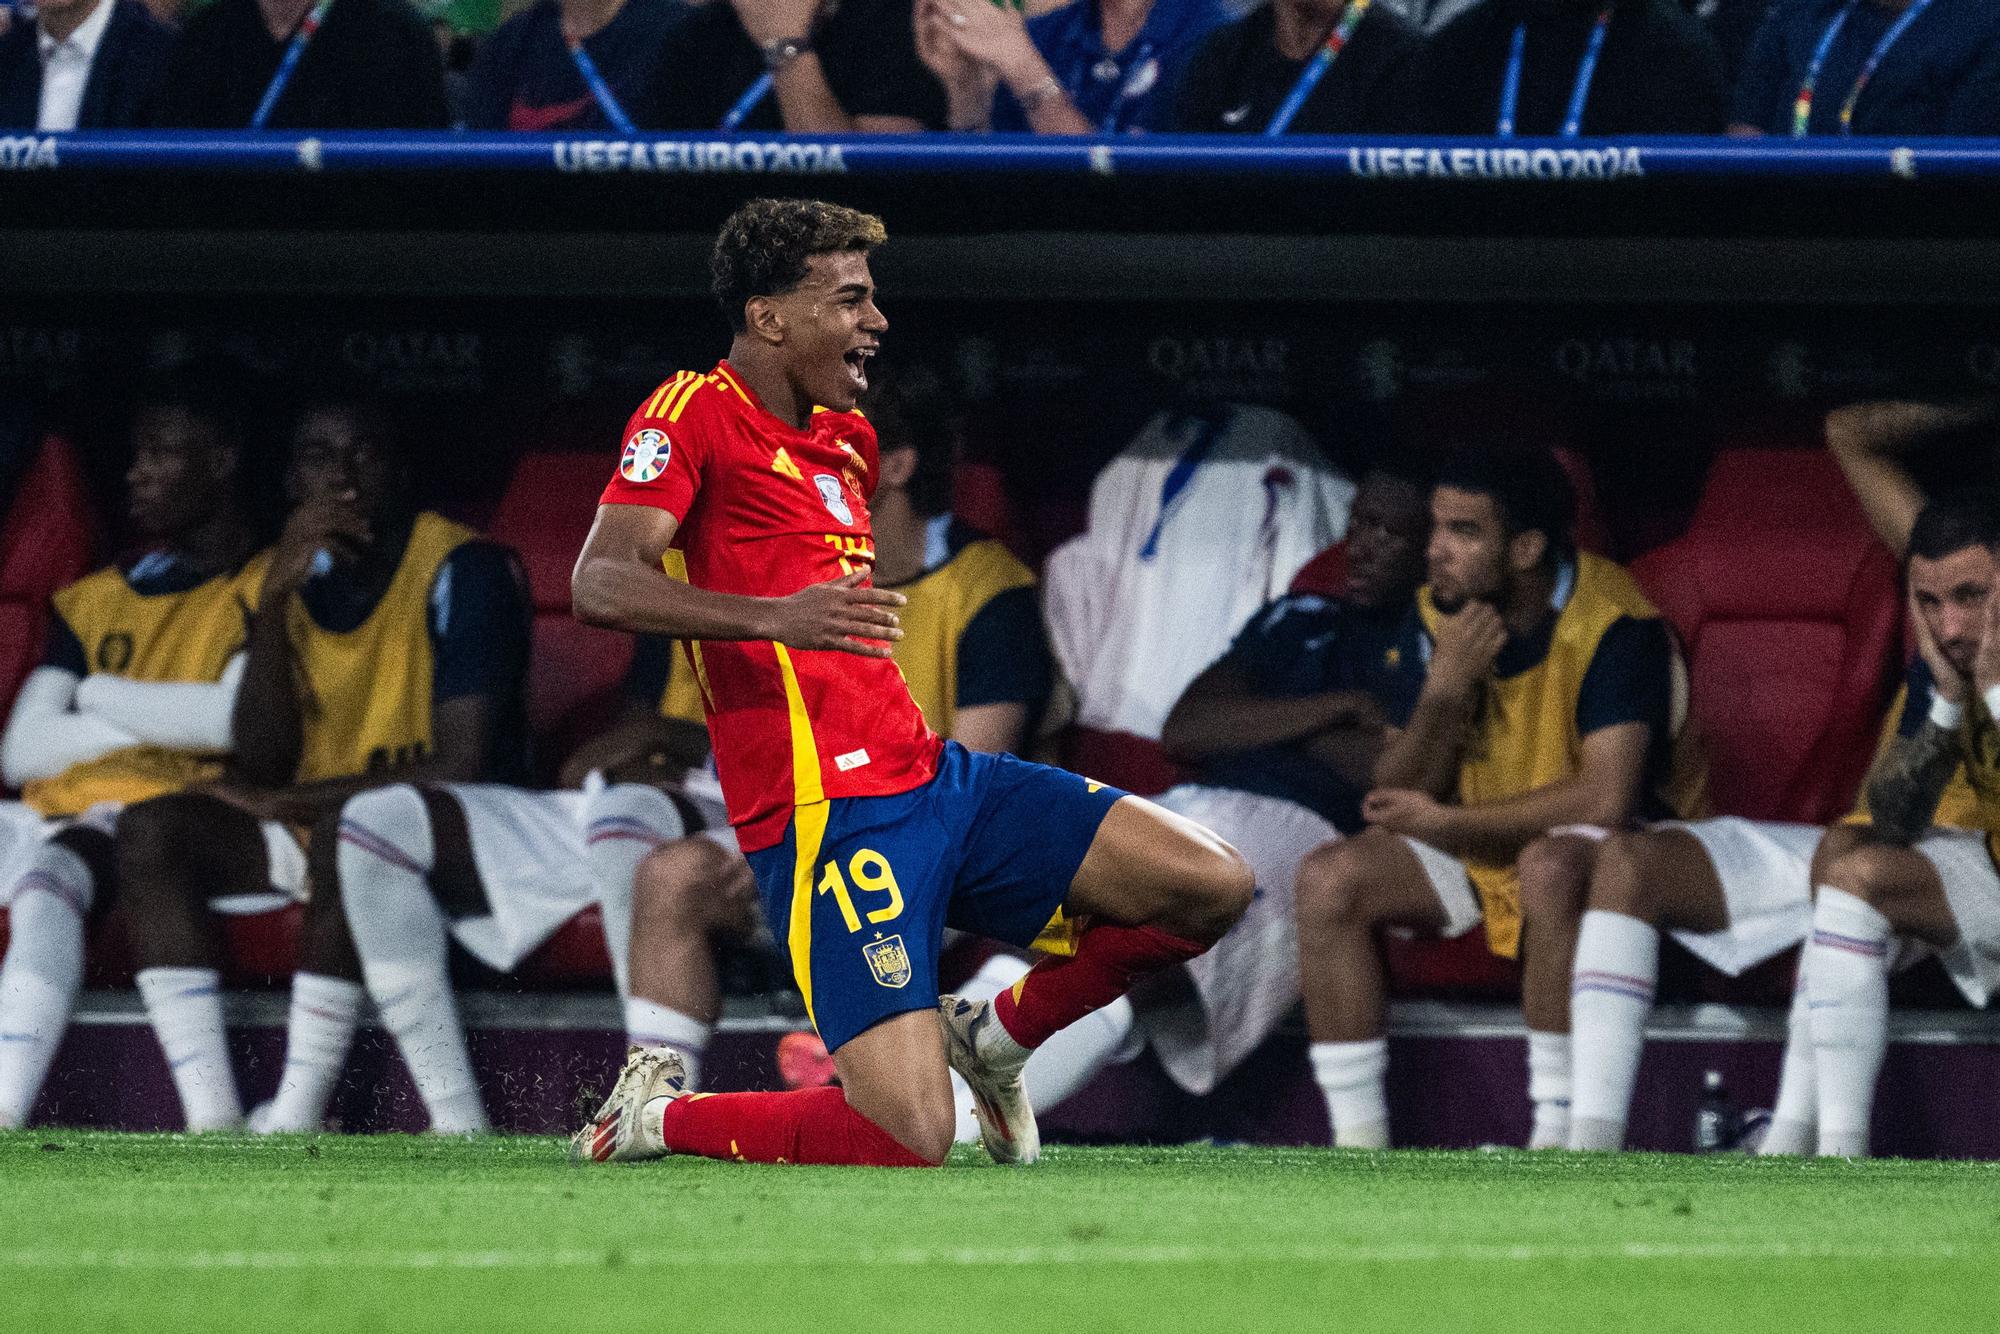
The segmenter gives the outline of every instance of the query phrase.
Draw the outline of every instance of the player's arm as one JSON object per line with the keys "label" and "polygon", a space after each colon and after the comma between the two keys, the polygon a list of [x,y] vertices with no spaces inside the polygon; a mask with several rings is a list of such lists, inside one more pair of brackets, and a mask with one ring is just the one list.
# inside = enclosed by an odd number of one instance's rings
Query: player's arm
{"label": "player's arm", "polygon": [[1507,800],[1467,806],[1444,806],[1422,793],[1382,789],[1364,798],[1363,813],[1370,822],[1415,837],[1453,855],[1503,863],[1512,861],[1528,843],[1559,826],[1577,824],[1617,829],[1635,813],[1643,787],[1652,734],[1649,724],[1634,722],[1599,729],[1582,738],[1577,771],[1569,778]]}
{"label": "player's arm", "polygon": [[75,706],[79,713],[100,719],[150,745],[199,753],[219,753],[231,750],[233,708],[247,664],[246,654],[239,653],[231,658],[216,682],[160,682],[138,681],[103,673],[86,676],[76,689]]}
{"label": "player's arm", "polygon": [[573,613],[584,623],[639,633],[700,640],[772,640],[796,649],[841,651],[878,659],[890,656],[889,642],[903,637],[894,609],[907,601],[900,593],[861,586],[867,572],[860,571],[780,597],[754,597],[698,588],[668,575],[661,564],[680,523],[672,513],[646,504],[601,504],[572,576]]}
{"label": "player's arm", "polygon": [[[1877,759],[1864,783],[1873,831],[1879,840],[1902,846],[1913,844],[1932,823],[1944,790],[1963,759],[1962,715],[1975,682],[1958,672],[1938,644],[1912,594],[1909,618],[1917,634],[1919,655],[1929,671],[1931,699],[1926,715],[1913,730],[1902,729]],[[2000,678],[2000,631],[1996,631],[1995,600],[1989,599],[1977,671],[1987,685]],[[1914,698],[1905,707],[1915,708]]]}
{"label": "player's arm", "polygon": [[75,712],[71,707],[81,678],[77,672],[45,663],[31,672],[18,693],[4,733],[0,738],[0,772],[8,786],[17,788],[31,781],[53,777],[73,766],[140,743],[138,738],[95,716]]}
{"label": "player's arm", "polygon": [[1383,722],[1379,706],[1365,691],[1339,690],[1300,696],[1271,696],[1258,693],[1244,671],[1225,659],[1210,666],[1191,682],[1168,716],[1160,738],[1170,757],[1185,762],[1307,739],[1332,730],[1364,730],[1379,738]]}
{"label": "player's arm", "polygon": [[321,551],[338,560],[356,558],[371,538],[366,524],[352,509],[352,494],[307,501],[293,512],[271,554],[250,624],[244,667],[230,715],[236,773],[255,786],[273,789],[287,785],[296,773],[303,747],[303,724],[297,679],[298,669],[287,623],[291,600],[303,587]]}
{"label": "player's arm", "polygon": [[609,728],[589,738],[564,761],[559,781],[564,788],[580,788],[591,771],[602,772],[613,781],[651,781],[676,778],[706,761],[709,745],[705,726],[664,712],[673,674],[675,647],[671,641],[656,637],[639,637],[624,684],[625,704]]}
{"label": "player's arm", "polygon": [[1042,624],[1040,604],[1033,584],[1025,584],[990,595],[959,633],[955,646],[953,739],[970,749],[992,753],[1017,753],[1028,743],[1032,729],[1046,710],[1053,687],[1054,668]]}
{"label": "player's arm", "polygon": [[[913,133],[925,128],[912,117],[880,115],[850,115],[833,91],[818,53],[809,48],[772,73],[772,84],[786,132],[796,133]],[[819,0],[731,0],[746,34],[761,48],[782,38],[810,40],[818,18]]]}
{"label": "player's arm", "polygon": [[1387,731],[1373,777],[1376,788],[1416,791],[1445,799],[1455,790],[1465,739],[1476,717],[1481,690],[1506,639],[1506,630],[1496,610],[1484,602],[1472,602],[1441,621],[1421,687],[1406,719]]}
{"label": "player's arm", "polygon": [[1881,401],[1852,404],[1832,411],[1825,421],[1827,443],[1877,534],[1899,558],[1905,552],[1912,527],[1925,499],[1902,457],[1941,432],[1973,426],[1994,416],[1991,408],[1983,405],[1930,403],[1909,401]]}

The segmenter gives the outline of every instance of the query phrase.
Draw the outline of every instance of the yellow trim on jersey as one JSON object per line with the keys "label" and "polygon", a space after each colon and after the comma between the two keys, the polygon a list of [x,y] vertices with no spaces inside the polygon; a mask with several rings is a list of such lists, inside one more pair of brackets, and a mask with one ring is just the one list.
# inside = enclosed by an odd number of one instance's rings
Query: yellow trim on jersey
{"label": "yellow trim on jersey", "polygon": [[670,397],[666,409],[667,420],[671,423],[677,423],[694,396],[703,388],[709,385],[709,380],[703,376],[694,376],[684,391]]}
{"label": "yellow trim on jersey", "polygon": [[[1604,634],[1621,618],[1657,619],[1659,614],[1625,570],[1604,558],[1581,552],[1576,558],[1574,587],[1553,628],[1549,648],[1542,661],[1515,675],[1487,680],[1479,716],[1466,743],[1458,779],[1458,799],[1465,805],[1487,804],[1514,798],[1575,776],[1580,760],[1581,737],[1576,727],[1576,708],[1583,681]],[[1490,949],[1505,958],[1518,955],[1520,928],[1520,884],[1515,865],[1467,858],[1464,865],[1480,897]],[[1658,793],[1679,816],[1698,814],[1705,801],[1703,770],[1688,729],[1676,718],[1670,775]],[[1419,591],[1419,609],[1427,629],[1434,637],[1441,618],[1427,586]]]}
{"label": "yellow trim on jersey", "polygon": [[662,405],[669,394],[684,383],[690,372],[682,371],[660,386],[648,400],[643,415],[650,417],[658,416]]}
{"label": "yellow trim on jersey", "polygon": [[810,1019],[817,1031],[811,972],[813,881],[830,813],[830,803],[823,799],[814,803],[796,807],[793,820],[795,847],[794,888],[786,946],[793,962],[794,978]]}
{"label": "yellow trim on jersey", "polygon": [[794,806],[803,806],[825,801],[822,773],[810,719],[789,652],[785,645],[773,641],[772,645],[780,671],[788,710],[793,764]]}
{"label": "yellow trim on jersey", "polygon": [[719,380],[742,400],[746,406],[755,406],[742,386],[726,367],[718,365],[713,377]]}

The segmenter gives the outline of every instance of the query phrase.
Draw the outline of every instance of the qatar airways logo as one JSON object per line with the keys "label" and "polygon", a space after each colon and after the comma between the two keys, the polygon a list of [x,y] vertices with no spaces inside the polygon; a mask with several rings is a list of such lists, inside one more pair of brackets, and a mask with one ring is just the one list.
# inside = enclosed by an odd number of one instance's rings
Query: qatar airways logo
{"label": "qatar airways logo", "polygon": [[1640,177],[1646,175],[1637,147],[1581,148],[1546,148],[1404,147],[1370,148],[1352,147],[1347,150],[1350,173],[1363,178],[1525,180],[1609,180]]}
{"label": "qatar airways logo", "polygon": [[672,173],[829,175],[847,173],[842,147],[836,144],[735,141],[710,141],[568,140],[553,144],[555,167],[571,173]]}

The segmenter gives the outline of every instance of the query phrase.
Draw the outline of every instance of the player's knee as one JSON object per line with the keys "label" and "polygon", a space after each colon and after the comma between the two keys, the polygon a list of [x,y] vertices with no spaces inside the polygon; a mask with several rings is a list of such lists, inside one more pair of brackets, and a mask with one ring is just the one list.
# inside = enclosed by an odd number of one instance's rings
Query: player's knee
{"label": "player's knee", "polygon": [[1614,912],[1648,922],[1657,920],[1658,907],[1647,872],[1647,864],[1655,836],[1642,834],[1618,834],[1607,840],[1600,850],[1595,870],[1590,879],[1588,905],[1592,909]]}
{"label": "player's knee", "polygon": [[1302,861],[1296,885],[1296,910],[1301,932],[1368,929],[1376,919],[1370,887],[1379,882],[1382,852],[1378,845],[1385,836],[1371,829],[1353,838],[1323,843]]}
{"label": "player's knee", "polygon": [[338,819],[332,877],[338,881],[340,899],[349,918],[387,897],[406,892],[409,875],[425,875],[434,855],[429,812],[422,794],[412,786],[399,784],[358,793],[342,806]]}
{"label": "player's knee", "polygon": [[942,1165],[948,1157],[956,1136],[956,1112],[948,1093],[942,1097],[923,1097],[914,1095],[887,1108],[877,1110],[874,1118],[879,1126],[912,1154],[932,1166]]}
{"label": "player's knee", "polygon": [[1865,845],[1868,837],[1868,826],[1859,824],[1842,824],[1831,827],[1821,838],[1814,852],[1811,867],[1811,882],[1814,889],[1825,883],[1833,865],[1845,855]]}
{"label": "player's knee", "polygon": [[1590,883],[1592,865],[1598,854],[1598,844],[1575,836],[1544,837],[1527,844],[1515,864],[1521,883],[1521,911],[1524,921],[1540,923],[1563,923],[1579,918]]}
{"label": "player's knee", "polygon": [[[712,927],[717,908],[715,890],[724,870],[716,864],[725,854],[713,841],[698,838],[673,840],[651,851],[639,864],[632,887],[635,937],[656,942],[705,935]],[[711,858],[700,845],[713,849],[717,857]]]}
{"label": "player's knee", "polygon": [[1196,854],[1181,881],[1173,915],[1180,933],[1194,939],[1212,942],[1221,938],[1245,913],[1255,892],[1255,877],[1243,855],[1227,843],[1217,840]]}
{"label": "player's knee", "polygon": [[203,816],[212,814],[211,800],[182,792],[154,798],[128,807],[119,818],[116,847],[121,890],[134,907],[135,916],[144,919],[146,907],[194,896],[199,892],[197,851],[203,836]]}
{"label": "player's knee", "polygon": [[1826,870],[1823,884],[1841,891],[1884,911],[1897,897],[1902,878],[1902,860],[1912,855],[1906,849],[1862,844],[1837,857]]}

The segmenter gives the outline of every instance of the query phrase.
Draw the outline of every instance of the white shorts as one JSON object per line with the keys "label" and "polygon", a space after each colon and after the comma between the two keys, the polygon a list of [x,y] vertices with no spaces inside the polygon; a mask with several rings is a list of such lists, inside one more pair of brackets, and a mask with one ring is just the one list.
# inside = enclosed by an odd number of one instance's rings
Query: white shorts
{"label": "white shorts", "polygon": [[1482,922],[1483,913],[1477,893],[1464,862],[1432,846],[1402,835],[1402,840],[1415,856],[1438,898],[1444,913],[1444,925],[1437,935],[1448,939],[1464,935]]}
{"label": "white shorts", "polygon": [[1937,871],[1960,936],[1948,950],[1935,951],[1926,946],[1905,947],[1898,957],[1898,965],[1906,965],[1935,952],[1965,999],[1974,1006],[1986,1006],[2000,982],[2000,876],[1987,849],[1986,835],[1979,831],[1932,829],[1913,846]]}
{"label": "white shorts", "polygon": [[[467,951],[498,972],[510,971],[564,923],[604,895],[593,876],[587,849],[592,836],[637,836],[657,844],[686,836],[690,831],[680,809],[660,790],[639,785],[593,785],[581,791],[535,791],[507,786],[451,784],[443,788],[464,810],[472,857],[492,913],[453,921],[452,934]],[[734,849],[733,833],[725,828],[702,832]]]}
{"label": "white shorts", "polygon": [[[119,803],[98,803],[76,817],[45,819],[20,802],[0,802],[0,905],[10,901],[16,883],[30,865],[38,847],[59,832],[78,825],[99,830],[107,836],[115,834],[118,817],[124,806]],[[214,910],[235,914],[265,912],[305,898],[307,881],[305,853],[287,827],[275,822],[260,822],[260,831],[266,850],[270,891],[225,897],[210,901]]]}
{"label": "white shorts", "polygon": [[1256,1049],[1299,1000],[1300,987],[1295,916],[1295,884],[1301,862],[1316,848],[1341,836],[1323,817],[1291,801],[1225,788],[1183,784],[1154,799],[1163,807],[1203,825],[1240,850],[1255,874],[1256,894],[1242,919],[1217,943],[1187,966],[1197,998],[1191,1004],[1141,1011],[1137,1021],[1170,1076],[1190,1094],[1205,1095]]}
{"label": "white shorts", "polygon": [[1664,822],[1652,828],[1683,831],[1699,842],[1711,862],[1723,891],[1729,923],[1723,930],[1707,933],[1672,930],[1671,936],[1704,963],[1733,977],[1803,941],[1811,930],[1810,861],[1825,831],[1819,826],[1749,820],[1738,817],[1719,817],[1691,822]]}

